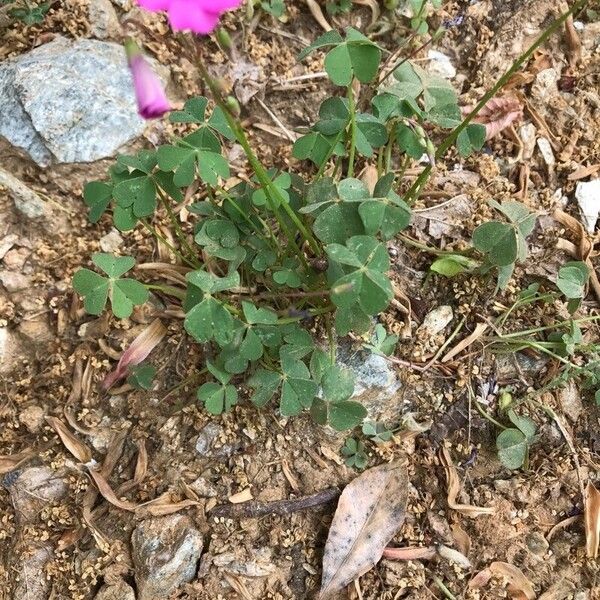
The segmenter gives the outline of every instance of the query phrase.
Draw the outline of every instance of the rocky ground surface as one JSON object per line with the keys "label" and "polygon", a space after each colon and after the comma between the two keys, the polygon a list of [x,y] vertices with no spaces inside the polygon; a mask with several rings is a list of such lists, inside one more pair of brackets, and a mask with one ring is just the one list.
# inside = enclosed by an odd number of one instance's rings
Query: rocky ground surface
{"label": "rocky ground surface", "polygon": [[[200,91],[193,60],[162,19],[138,10],[127,0],[66,0],[53,4],[41,25],[3,23],[0,75],[0,449],[0,598],[17,600],[248,599],[306,599],[316,597],[322,554],[335,503],[292,514],[247,518],[211,517],[214,506],[251,498],[266,502],[305,496],[348,483],[358,475],[339,455],[345,437],[319,428],[306,417],[283,421],[272,409],[258,411],[244,402],[222,418],[209,417],[197,403],[191,382],[202,355],[183,333],[180,320],[161,317],[168,332],[152,357],[160,372],[158,387],[147,393],[126,386],[106,394],[98,386],[130,342],[161,310],[149,304],[126,321],[88,317],[72,289],[71,277],[95,250],[133,254],[142,262],[174,259],[139,230],[121,235],[105,221],[90,226],[81,194],[85,182],[102,176],[118,149],[158,144],[174,131],[164,121],[145,124],[136,115],[120,44],[124,31],[133,32],[160,67],[175,105]],[[458,357],[440,364],[440,353],[507,308],[529,283],[554,279],[559,266],[572,257],[555,249],[558,238],[578,239],[551,215],[563,208],[593,233],[600,203],[595,177],[600,173],[600,22],[582,16],[575,29],[581,46],[576,57],[563,29],[538,51],[508,86],[523,107],[523,119],[488,143],[484,152],[464,161],[450,154],[418,203],[410,234],[417,240],[444,248],[460,247],[490,211],[487,200],[520,199],[539,215],[527,262],[519,266],[509,290],[496,297],[474,276],[448,280],[427,274],[432,257],[398,241],[390,246],[397,286],[403,293],[382,320],[401,337],[395,364],[366,355],[353,345],[343,347],[342,358],[357,374],[363,399],[375,419],[400,425],[391,441],[367,444],[369,465],[408,456],[410,482],[407,520],[392,543],[401,546],[447,546],[468,557],[466,565],[439,554],[432,560],[383,560],[359,582],[363,599],[450,598],[436,580],[461,599],[517,597],[499,576],[479,588],[468,587],[472,576],[495,561],[516,566],[529,579],[539,600],[599,598],[597,562],[586,559],[581,484],[599,477],[600,415],[591,392],[573,381],[543,396],[560,420],[532,412],[540,433],[527,470],[508,471],[500,464],[495,449],[495,427],[472,407],[476,397],[494,409],[493,385],[512,385],[521,392],[541,387],[555,376],[557,365],[531,353],[501,355],[480,341]],[[240,12],[225,19],[239,52],[230,62],[211,40],[205,41],[207,62],[232,88],[242,106],[245,125],[266,164],[282,167],[292,164],[290,137],[313,120],[318,102],[330,92],[321,76],[322,55],[298,65],[296,53],[323,31],[306,4],[293,1],[285,23],[265,14],[247,23]],[[425,50],[418,55],[424,65],[451,77],[465,106],[473,104],[551,19],[557,3],[552,0],[450,0],[432,20],[452,24],[436,48],[446,59]],[[440,446],[448,447],[462,483],[461,502],[496,507],[495,515],[471,518],[449,508]],[[358,2],[350,14],[334,18],[334,24],[368,28],[372,18],[387,27],[384,43],[407,34],[405,20],[371,10],[378,3]],[[565,304],[555,302],[540,308],[515,311],[507,325],[515,332],[566,318]],[[229,156],[241,175],[249,171],[236,146]],[[594,315],[599,299],[590,292],[581,312]],[[583,330],[589,344],[600,340],[597,326],[590,324]],[[101,465],[102,480],[90,480],[89,461]],[[57,434],[61,425],[77,440]],[[157,224],[168,235],[167,220]]]}

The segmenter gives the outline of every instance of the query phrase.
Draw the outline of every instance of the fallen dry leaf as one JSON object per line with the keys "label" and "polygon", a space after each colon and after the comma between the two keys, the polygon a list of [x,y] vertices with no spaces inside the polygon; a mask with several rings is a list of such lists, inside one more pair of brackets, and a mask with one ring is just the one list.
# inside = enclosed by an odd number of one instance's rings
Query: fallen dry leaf
{"label": "fallen dry leaf", "polygon": [[588,558],[596,559],[598,555],[599,544],[600,540],[600,493],[591,482],[588,482],[585,492],[585,510],[584,514],[586,541],[586,554]]}
{"label": "fallen dry leaf", "polygon": [[387,545],[404,521],[408,494],[408,478],[406,465],[398,463],[390,463],[367,470],[349,484],[340,497],[325,547],[323,562],[323,577],[319,598],[322,600],[343,589],[354,580],[369,570],[379,561]]}
{"label": "fallen dry leaf", "polygon": [[148,515],[153,516],[165,516],[179,511],[192,506],[197,506],[201,502],[189,499],[188,499],[177,502],[168,502],[152,504],[148,504],[140,506],[136,509],[136,516],[140,517]]}
{"label": "fallen dry leaf", "polygon": [[471,540],[469,534],[457,523],[455,523],[450,526],[453,539],[457,548],[463,555],[468,556],[471,548]]}
{"label": "fallen dry leaf", "polygon": [[75,458],[85,465],[92,460],[92,453],[88,446],[77,438],[59,418],[48,416],[45,418],[48,423],[56,432],[60,438],[63,444]]}
{"label": "fallen dry leaf", "polygon": [[114,383],[126,376],[129,366],[134,366],[142,362],[160,342],[166,333],[166,329],[159,319],[156,319],[138,335],[127,349],[123,353],[117,365],[116,369],[109,373],[103,381],[102,386],[105,390],[110,388]]}
{"label": "fallen dry leaf", "polygon": [[451,460],[448,450],[443,445],[440,450],[440,458],[445,469],[447,481],[447,500],[450,508],[460,513],[473,518],[483,515],[490,515],[495,513],[495,508],[491,507],[480,507],[457,503],[456,499],[460,491],[461,486],[457,471]]}
{"label": "fallen dry leaf", "polygon": [[383,558],[391,560],[429,560],[434,558],[437,554],[436,548],[432,546],[428,547],[401,547],[397,548],[393,547],[386,547],[383,553]]}
{"label": "fallen dry leaf", "polygon": [[0,455],[0,475],[5,474],[17,468],[22,464],[33,457],[36,453],[30,449],[25,451],[21,452],[10,455]]}
{"label": "fallen dry leaf", "polygon": [[90,469],[89,472],[101,495],[110,503],[124,510],[132,512],[139,506],[129,501],[119,499],[114,492],[107,481],[100,473],[100,472],[94,469]]}
{"label": "fallen dry leaf", "polygon": [[475,117],[474,122],[484,125],[486,130],[486,140],[489,140],[497,135],[514,122],[521,119],[523,114],[523,108],[519,100],[513,97],[507,96],[508,97],[493,98],[480,110],[479,114]]}
{"label": "fallen dry leaf", "polygon": [[532,585],[528,578],[524,575],[520,569],[511,564],[503,562],[493,562],[488,567],[489,571],[495,576],[502,577],[508,581],[508,585],[507,589],[511,597],[520,600],[535,600],[535,593]]}

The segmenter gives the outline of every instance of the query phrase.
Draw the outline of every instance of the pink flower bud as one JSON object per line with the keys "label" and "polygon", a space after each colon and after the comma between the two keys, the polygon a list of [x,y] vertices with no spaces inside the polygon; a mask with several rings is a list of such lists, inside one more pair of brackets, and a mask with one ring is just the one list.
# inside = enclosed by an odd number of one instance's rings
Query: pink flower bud
{"label": "pink flower bud", "polygon": [[134,42],[128,41],[125,46],[128,58],[129,65],[132,75],[139,114],[145,119],[150,119],[159,118],[172,109],[167,98],[161,81],[142,54],[140,50]]}
{"label": "pink flower bud", "polygon": [[215,29],[221,16],[225,11],[239,7],[243,0],[138,0],[139,5],[150,11],[167,11],[170,22],[174,30],[189,30],[202,35],[210,33]]}

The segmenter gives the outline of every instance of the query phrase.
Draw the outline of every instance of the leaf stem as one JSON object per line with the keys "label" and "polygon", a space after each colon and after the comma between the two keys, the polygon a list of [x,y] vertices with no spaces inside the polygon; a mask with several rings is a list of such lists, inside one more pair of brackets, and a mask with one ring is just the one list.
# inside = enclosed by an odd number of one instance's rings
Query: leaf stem
{"label": "leaf stem", "polygon": [[186,257],[179,252],[165,237],[158,233],[155,228],[150,225],[146,220],[140,218],[140,221],[145,228],[159,241],[163,244],[175,255],[183,262],[187,264],[194,269],[197,268],[195,264]]}
{"label": "leaf stem", "polygon": [[164,207],[175,230],[175,233],[181,244],[189,253],[191,262],[195,265],[196,268],[200,268],[201,264],[195,257],[196,253],[188,241],[186,236],[181,227],[170,205],[169,200],[159,188],[159,196]]}
{"label": "leaf stem", "polygon": [[350,121],[350,142],[348,164],[347,177],[351,179],[354,175],[354,167],[356,147],[356,107],[353,88],[351,82],[347,89],[347,94],[349,103]]}
{"label": "leaf stem", "polygon": [[[453,144],[461,133],[475,118],[484,107],[534,53],[570,16],[581,9],[586,4],[588,0],[577,0],[570,9],[555,20],[546,28],[526,51],[522,53],[506,72],[501,76],[493,87],[484,95],[476,106],[454,130],[442,141],[435,154],[435,159],[441,159]],[[404,201],[409,203],[416,200],[430,176],[433,166],[429,163],[408,191]]]}
{"label": "leaf stem", "polygon": [[280,225],[288,238],[288,242],[298,254],[301,260],[306,264],[306,260],[295,242],[285,223],[278,214],[278,204],[283,209],[308,243],[317,256],[321,256],[321,249],[317,241],[305,225],[301,221],[273,182],[251,147],[243,129],[223,99],[220,90],[208,72],[200,57],[198,56],[197,65],[201,75],[211,91],[215,101],[222,110],[224,115],[238,142],[242,147],[250,164],[271,202],[271,207]]}
{"label": "leaf stem", "polygon": [[173,286],[163,285],[148,284],[144,284],[147,289],[153,290],[157,290],[161,291],[166,294],[177,298],[182,300],[185,299],[185,295],[186,295],[185,291],[180,289]]}

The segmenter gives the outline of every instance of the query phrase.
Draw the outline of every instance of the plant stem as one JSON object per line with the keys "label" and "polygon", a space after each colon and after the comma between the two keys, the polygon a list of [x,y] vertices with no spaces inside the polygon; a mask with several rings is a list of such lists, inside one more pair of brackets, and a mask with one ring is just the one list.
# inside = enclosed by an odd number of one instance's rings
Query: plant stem
{"label": "plant stem", "polygon": [[[453,131],[442,141],[435,154],[435,159],[441,159],[456,140],[461,132],[471,123],[481,110],[498,92],[545,41],[573,14],[581,9],[589,0],[576,0],[572,7],[558,18],[546,29],[540,35],[528,49],[523,53],[519,57],[489,91],[485,94],[477,105]],[[406,195],[405,201],[410,202],[416,200],[430,176],[433,167],[430,163],[419,176]]]}
{"label": "plant stem", "polygon": [[155,228],[150,225],[144,219],[140,219],[140,221],[145,228],[159,241],[163,244],[175,255],[183,262],[187,264],[194,269],[197,268],[195,264],[186,257],[181,254],[178,250],[167,241],[165,237],[158,233]]}
{"label": "plant stem", "polygon": [[448,600],[457,600],[457,599],[450,591],[445,585],[442,581],[437,575],[433,575],[433,580],[437,586],[447,599]]}
{"label": "plant stem", "polygon": [[180,289],[173,286],[161,285],[148,284],[144,284],[147,289],[153,289],[161,291],[166,294],[177,298],[182,300],[185,299],[185,295],[186,295],[185,291]]}
{"label": "plant stem", "polygon": [[271,207],[280,225],[288,238],[288,242],[294,249],[302,261],[306,264],[305,258],[296,244],[285,223],[278,214],[278,206],[283,209],[308,243],[317,256],[321,256],[321,250],[319,244],[291,207],[270,178],[266,170],[252,149],[249,143],[244,131],[221,96],[221,92],[206,69],[201,59],[198,58],[197,65],[201,75],[210,89],[215,101],[221,109],[238,142],[242,147],[250,164],[271,202]]}
{"label": "plant stem", "polygon": [[459,251],[450,251],[440,250],[436,248],[432,247],[420,242],[404,234],[398,234],[398,236],[402,241],[408,245],[429,253],[440,256],[447,255],[457,255],[468,256],[468,253]]}
{"label": "plant stem", "polygon": [[352,89],[352,81],[347,90],[349,104],[350,120],[350,142],[348,164],[347,177],[351,179],[354,175],[354,167],[356,147],[356,108],[353,87]]}
{"label": "plant stem", "polygon": [[196,252],[189,243],[186,236],[181,227],[173,211],[169,201],[169,198],[164,195],[159,188],[159,196],[164,207],[175,230],[175,233],[181,244],[188,252],[191,260],[197,268],[201,268],[201,263],[195,259]]}

